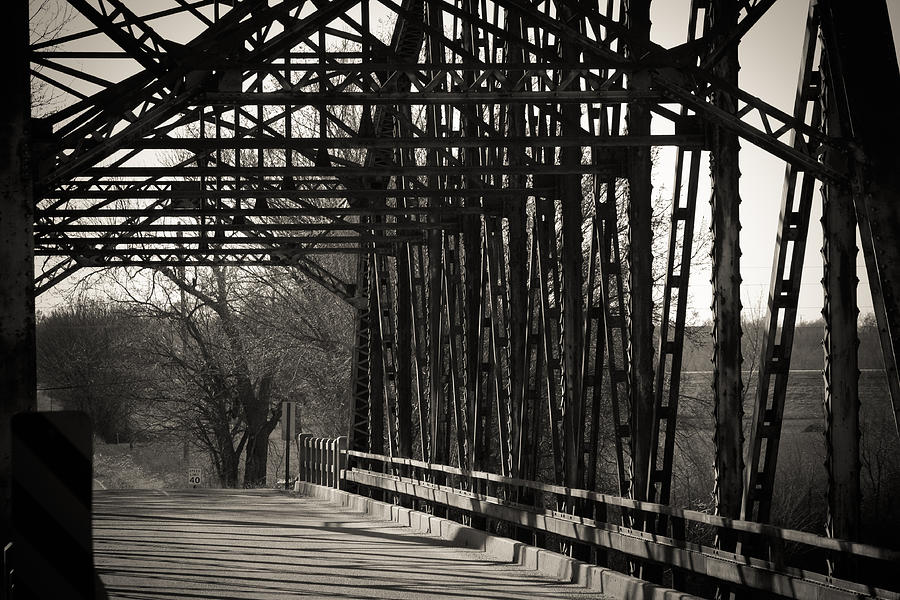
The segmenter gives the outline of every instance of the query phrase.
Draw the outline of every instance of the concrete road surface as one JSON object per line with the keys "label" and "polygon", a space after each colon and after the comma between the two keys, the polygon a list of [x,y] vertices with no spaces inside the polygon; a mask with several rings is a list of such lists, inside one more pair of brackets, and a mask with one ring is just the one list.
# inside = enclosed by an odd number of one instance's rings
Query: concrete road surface
{"label": "concrete road surface", "polygon": [[138,600],[341,598],[487,598],[510,599],[557,598],[604,598],[576,586],[555,581],[518,566],[500,562],[481,552],[453,547],[447,542],[388,521],[380,521],[315,499],[300,497],[273,490],[195,490],[173,491],[143,490],[96,490],[94,498],[94,552],[96,565],[111,599]]}

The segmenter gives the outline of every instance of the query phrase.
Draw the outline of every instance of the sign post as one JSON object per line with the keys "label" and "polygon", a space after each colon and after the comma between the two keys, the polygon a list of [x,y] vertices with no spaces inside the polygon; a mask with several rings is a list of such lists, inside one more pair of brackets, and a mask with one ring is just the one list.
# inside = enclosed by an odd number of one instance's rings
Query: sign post
{"label": "sign post", "polygon": [[298,408],[298,403],[294,402],[283,402],[282,407],[282,438],[285,443],[285,490],[290,489],[290,453],[291,441],[296,437],[297,423],[299,413]]}

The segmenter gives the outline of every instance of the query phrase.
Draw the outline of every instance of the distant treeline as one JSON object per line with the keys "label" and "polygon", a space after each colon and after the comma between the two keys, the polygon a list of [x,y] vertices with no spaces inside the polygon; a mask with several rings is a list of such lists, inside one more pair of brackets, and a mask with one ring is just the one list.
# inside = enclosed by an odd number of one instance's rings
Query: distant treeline
{"label": "distant treeline", "polygon": [[[796,325],[791,358],[791,370],[818,370],[823,368],[823,349],[824,323],[820,321]],[[689,327],[686,336],[683,359],[683,371],[709,371],[711,367],[712,340],[710,335],[711,325]],[[878,335],[872,315],[867,315],[859,325],[859,368],[863,370],[868,369],[884,369]],[[763,325],[760,321],[745,322],[742,342],[745,370],[756,369],[759,359],[759,353],[763,343]]]}

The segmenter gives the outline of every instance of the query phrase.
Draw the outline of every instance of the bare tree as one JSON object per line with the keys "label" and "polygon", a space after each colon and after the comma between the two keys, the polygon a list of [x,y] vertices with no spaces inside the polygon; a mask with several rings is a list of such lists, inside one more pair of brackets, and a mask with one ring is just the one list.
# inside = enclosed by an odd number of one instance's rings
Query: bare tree
{"label": "bare tree", "polygon": [[[69,3],[63,0],[29,0],[29,28],[31,44],[47,43],[60,37],[67,25],[73,19],[73,10]],[[41,65],[34,65],[32,69],[31,85],[32,107],[33,116],[43,116],[50,111],[58,101],[61,94],[59,90],[44,79],[42,73],[45,68]]]}
{"label": "bare tree", "polygon": [[[144,361],[157,375],[144,393],[155,400],[146,407],[144,421],[154,423],[157,431],[190,431],[196,444],[208,454],[223,486],[234,487],[241,483],[249,488],[266,485],[269,438],[281,419],[281,403],[286,400],[308,399],[304,412],[333,417],[340,413],[345,394],[350,330],[349,313],[342,302],[289,269],[227,268],[205,268],[146,270],[110,270],[88,283],[96,291],[104,288],[109,297],[145,321],[143,344]],[[338,433],[328,419],[310,419],[329,434]]]}
{"label": "bare tree", "polygon": [[92,419],[95,433],[106,442],[131,441],[141,432],[142,426],[136,416],[143,392],[143,385],[153,377],[150,369],[136,370],[140,325],[134,317],[123,310],[95,301],[81,299],[40,318],[37,325],[37,368],[41,388],[67,408],[86,412]]}

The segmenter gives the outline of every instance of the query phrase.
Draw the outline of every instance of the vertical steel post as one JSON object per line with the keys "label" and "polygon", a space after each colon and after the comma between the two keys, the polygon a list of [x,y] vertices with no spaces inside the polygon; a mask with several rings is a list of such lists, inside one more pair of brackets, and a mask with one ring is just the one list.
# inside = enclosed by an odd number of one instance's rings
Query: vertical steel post
{"label": "vertical steel post", "polygon": [[[369,438],[368,451],[375,454],[384,454],[385,444],[385,430],[384,375],[382,352],[382,342],[379,328],[372,321],[378,318],[380,308],[378,295],[373,290],[369,296],[369,374]],[[375,282],[372,273],[374,269],[374,260],[369,259],[368,263],[370,268],[369,280]]]}
{"label": "vertical steel post", "polygon": [[327,438],[322,438],[322,460],[321,464],[322,470],[322,485],[326,487],[330,487],[332,474],[332,464],[334,440]]}
{"label": "vertical steel post", "polygon": [[[631,404],[630,408],[632,471],[631,495],[636,499],[644,499],[648,486],[650,450],[652,438],[654,401],[653,384],[654,379],[652,245],[651,147],[641,146],[630,149],[628,155],[628,227],[629,241],[628,260],[630,279],[630,311],[629,352]],[[628,0],[625,4],[628,26],[634,36],[629,52],[632,57],[639,57],[649,45],[650,26],[650,0]],[[650,136],[651,113],[648,105],[639,101],[629,103],[627,116],[628,136]],[[648,90],[650,81],[648,72],[635,71],[629,79],[629,88],[638,92]]]}
{"label": "vertical steel post", "polygon": [[[742,497],[743,452],[741,354],[741,327],[739,217],[739,144],[737,135],[714,126],[711,130],[712,220],[713,243],[712,258],[713,312],[713,367],[715,474],[716,513],[733,519],[740,516]],[[736,0],[713,0],[710,13],[710,30],[715,39],[724,39],[737,22],[738,10]],[[738,77],[738,52],[736,45],[727,51],[713,68],[714,74],[736,86]],[[718,107],[730,113],[736,113],[736,99],[727,93],[717,93],[714,101]],[[719,540],[728,548],[734,542]]]}
{"label": "vertical steel post", "polygon": [[[366,252],[360,252],[357,258],[354,306],[354,345],[352,353],[351,374],[351,396],[349,437],[349,447],[356,451],[368,451],[372,433],[370,417],[370,386],[371,360],[370,351],[371,323],[370,258]],[[361,108],[359,128],[359,136],[372,130],[371,109],[365,105]],[[363,1],[360,7],[362,24],[366,29],[369,25],[369,12],[368,2]],[[368,41],[364,39],[362,46],[362,55],[364,60],[371,60],[371,48]],[[288,152],[286,164],[293,165],[293,152]],[[350,205],[359,205],[365,201],[351,200]]]}
{"label": "vertical steel post", "polygon": [[317,475],[317,483],[320,485],[327,486],[328,472],[327,466],[328,458],[328,449],[329,441],[325,438],[319,438],[317,441],[318,452]]}
{"label": "vertical steel post", "polygon": [[[522,439],[523,416],[525,400],[523,383],[530,376],[525,370],[527,316],[528,302],[528,265],[525,258],[528,254],[526,205],[524,198],[517,196],[508,200],[504,212],[508,225],[509,263],[509,323],[511,402],[513,415],[511,436],[515,439]],[[516,43],[524,37],[522,17],[507,13],[504,28],[511,40],[507,41],[505,56],[510,63],[524,63],[524,54],[521,43]],[[511,136],[523,137],[525,133],[525,108],[520,104],[510,104],[506,106],[507,112],[507,133]],[[525,156],[523,148],[510,148],[507,153],[509,166],[518,166],[524,163]],[[528,452],[520,444],[513,442],[513,476],[518,477],[522,452]],[[510,186],[514,188],[524,188],[526,176],[517,175],[510,177]],[[523,76],[522,70],[509,70],[508,75],[510,81],[519,81]]]}
{"label": "vertical steel post", "polygon": [[[430,443],[425,460],[448,465],[449,457],[449,423],[446,416],[445,380],[443,376],[447,364],[443,361],[444,337],[447,332],[442,329],[443,267],[443,232],[435,230],[427,232],[427,295],[426,310],[428,347],[430,431],[429,439]],[[425,45],[427,61],[437,64],[445,59],[441,39],[436,36],[426,36]],[[437,106],[429,106],[426,110],[426,129],[429,136],[437,138],[442,125],[441,112]],[[430,26],[438,30],[442,29],[442,13],[439,4],[425,3],[426,21]],[[441,163],[437,150],[430,149],[426,154],[426,165],[434,167]],[[437,175],[428,175],[428,187],[437,188],[447,180]],[[431,206],[444,206],[444,198],[429,199]],[[429,216],[431,222],[441,217]]]}
{"label": "vertical steel post", "polygon": [[309,434],[300,434],[298,437],[299,445],[298,468],[298,479],[301,481],[308,482],[310,478],[310,474],[309,467],[311,450],[310,447],[310,441],[313,437]]}
{"label": "vertical steel post", "polygon": [[[521,438],[523,434],[525,403],[523,382],[529,377],[529,373],[525,372],[526,358],[526,340],[528,296],[527,281],[528,283],[527,263],[524,257],[528,256],[525,205],[523,200],[516,199],[512,208],[508,211],[509,243],[509,324],[510,350],[509,373],[511,385],[512,428],[510,433],[513,440]],[[512,474],[517,478],[521,453],[528,450],[513,442]]]}
{"label": "vertical steel post", "polygon": [[[853,187],[830,182],[823,188],[823,245],[825,301],[825,423],[826,463],[828,474],[828,511],[825,528],[829,536],[854,541],[859,539],[861,515],[858,366],[856,244],[856,215],[860,214],[860,228],[882,339],[888,382],[895,376],[896,365],[890,344],[884,344],[884,332],[890,329],[890,288],[897,286],[897,243],[883,238],[879,229],[885,225],[896,231],[899,216],[895,206],[900,181],[895,170],[900,166],[900,155],[896,148],[896,136],[900,131],[891,112],[892,103],[879,95],[900,92],[900,80],[892,41],[884,3],[874,2],[860,15],[848,15],[845,7],[823,2],[822,24],[825,47],[822,58],[824,123],[829,136],[854,139],[866,157],[866,165],[857,162],[861,156],[828,148],[823,160],[835,169],[852,174]],[[856,45],[869,42],[869,18],[885,18],[871,31],[873,52],[890,52],[889,56],[878,55],[874,65],[885,81],[874,82],[851,71],[869,66],[868,50],[864,59]],[[856,562],[850,557],[829,561],[830,575],[849,579],[856,576]],[[873,222],[871,208],[890,207]],[[896,410],[898,399],[891,385]]]}
{"label": "vertical steel post", "polygon": [[[411,458],[413,454],[414,429],[412,423],[413,392],[412,387],[414,373],[413,366],[413,314],[411,280],[412,264],[408,242],[395,247],[394,272],[396,276],[395,351],[397,432],[398,452],[400,456]],[[412,121],[409,106],[396,106],[397,113],[394,118],[394,136],[407,137],[411,135],[407,121]],[[396,149],[393,160],[395,165],[407,165],[415,163],[408,149]],[[411,42],[411,47],[421,48],[422,38],[408,30],[404,38]],[[396,187],[404,189],[413,184],[413,179],[408,177],[399,177],[394,179]],[[408,78],[400,78],[396,85],[397,90],[402,93],[409,92],[411,86]],[[407,206],[411,199],[400,197],[396,200],[398,206]],[[408,230],[397,228],[396,235],[404,235]],[[417,29],[416,25],[408,23],[407,28]]]}
{"label": "vertical steel post", "polygon": [[442,285],[443,296],[441,305],[445,320],[442,325],[447,330],[447,356],[449,375],[450,406],[456,437],[456,449],[458,464],[461,469],[471,468],[470,462],[471,454],[468,438],[468,424],[466,408],[470,402],[467,387],[464,324],[462,292],[461,288],[463,284],[460,265],[460,234],[445,233],[443,250],[444,262]]}
{"label": "vertical steel post", "polygon": [[401,420],[406,414],[401,413],[398,397],[397,345],[391,269],[386,257],[380,256],[376,253],[373,257],[373,291],[378,303],[377,326],[380,344],[381,369],[383,395],[378,401],[384,403],[387,421],[388,454],[392,456],[402,454],[406,445],[404,440],[409,432],[409,425]]}
{"label": "vertical steel post", "polygon": [[445,366],[443,359],[443,338],[445,334],[442,328],[442,307],[441,302],[444,295],[442,291],[443,271],[442,257],[443,235],[439,230],[428,233],[428,285],[429,291],[427,307],[430,379],[429,383],[430,395],[429,405],[430,411],[430,452],[424,460],[446,465],[449,458],[449,445],[448,424],[444,417],[446,412],[444,406],[446,402],[443,373]]}
{"label": "vertical steel post", "polygon": [[327,464],[329,468],[328,475],[328,486],[335,488],[337,487],[338,476],[337,472],[338,468],[338,457],[339,453],[338,448],[338,438],[328,440],[329,459]]}
{"label": "vertical steel post", "polygon": [[[561,277],[561,365],[563,372],[562,408],[566,486],[578,488],[582,487],[584,478],[584,409],[582,397],[583,311],[583,297],[582,202],[583,198],[581,176],[577,174],[562,175],[557,181],[562,218]],[[560,106],[562,135],[577,135],[581,128],[581,105],[568,103]],[[581,146],[565,146],[560,149],[560,164],[574,168],[581,164]],[[580,53],[574,44],[563,42],[561,46],[561,58],[565,64],[579,64]],[[572,18],[571,9],[561,5],[559,9],[560,18],[567,22]],[[570,73],[564,70],[559,73],[558,83],[562,83]]]}
{"label": "vertical steel post", "polygon": [[[769,521],[784,412],[802,274],[814,193],[814,178],[789,163],[786,168],[770,283],[766,321],[759,353],[757,385],[752,411],[750,430],[746,453],[742,513],[742,519],[763,522]],[[819,72],[815,63],[819,24],[817,4],[811,3],[807,18],[805,38],[793,114],[818,130],[821,126],[821,103],[819,97]],[[802,135],[794,135],[791,142],[793,147],[812,152],[819,143]]]}
{"label": "vertical steel post", "polygon": [[328,485],[328,457],[330,440],[324,438],[319,438],[318,443],[319,452],[318,471],[318,481],[319,485],[326,486]]}
{"label": "vertical steel post", "polygon": [[[522,403],[514,446],[518,461],[514,469],[516,476],[525,479],[532,479],[536,477],[541,430],[540,425],[541,374],[543,373],[542,331],[540,314],[541,308],[539,293],[538,240],[536,225],[533,229],[532,243],[528,253],[528,279],[526,313],[524,339],[525,355],[520,367],[522,373],[521,390]],[[529,493],[523,490],[523,495]]]}
{"label": "vertical steel post", "polygon": [[35,410],[36,406],[34,308],[34,286],[33,197],[30,152],[28,137],[31,107],[30,102],[28,44],[28,2],[17,0],[7,6],[0,30],[6,42],[6,78],[5,91],[0,97],[0,240],[0,271],[3,275],[0,285],[0,353],[2,400],[0,404],[0,501],[2,505],[2,524],[0,528],[0,545],[4,546],[10,537],[11,449],[10,420],[15,413]]}
{"label": "vertical steel post", "polygon": [[[481,275],[482,228],[480,216],[474,215],[463,215],[461,219],[462,234],[461,239],[461,283],[464,287],[461,315],[464,338],[463,347],[466,376],[465,381],[466,393],[465,413],[468,426],[469,443],[467,460],[470,468],[478,469],[487,465],[487,438],[480,422],[489,406],[486,395],[477,392],[481,366],[479,347],[480,315],[485,283]],[[464,107],[456,107],[460,115],[459,129],[463,136],[472,137],[479,135],[477,107],[467,103]],[[457,22],[455,32],[463,49],[470,53],[476,53],[476,30],[469,19],[462,18]],[[471,167],[481,166],[481,156],[478,148],[466,148],[460,153],[464,164]],[[473,0],[464,0],[460,3],[463,10],[474,18],[478,16],[478,3]],[[462,73],[464,85],[452,86],[467,89],[475,83],[474,71],[466,70]],[[470,175],[462,178],[460,182],[462,188],[480,187],[481,181]],[[479,207],[482,199],[469,195],[462,202],[468,207]]]}
{"label": "vertical steel post", "polygon": [[[667,263],[664,281],[655,385],[654,423],[650,451],[650,469],[647,500],[664,504],[669,504],[674,461],[675,436],[678,408],[691,265],[693,257],[693,238],[700,169],[701,152],[700,148],[688,149],[682,147],[677,149],[671,212]],[[695,2],[689,18],[687,40],[692,41],[697,38],[698,6]],[[698,118],[683,106],[681,116],[685,125]],[[661,516],[657,521],[657,531],[665,531],[666,519]]]}
{"label": "vertical steel post", "polygon": [[320,468],[319,470],[320,458],[320,439],[315,437],[311,439],[311,483],[315,484],[319,484]]}
{"label": "vertical steel post", "polygon": [[427,399],[428,389],[428,377],[426,371],[427,359],[426,350],[427,326],[426,321],[425,254],[421,244],[414,247],[407,245],[406,249],[409,266],[410,309],[413,349],[412,353],[417,413],[416,426],[419,436],[420,460],[428,460],[429,451],[429,404]]}
{"label": "vertical steel post", "polygon": [[[828,510],[826,530],[833,537],[850,540],[858,540],[860,513],[859,399],[858,386],[857,326],[856,221],[850,188],[828,183],[823,190],[823,254],[824,266],[823,282],[825,297],[823,316],[825,321],[824,350],[826,464],[828,471]],[[832,166],[846,169],[846,160],[834,150],[827,150],[824,160]],[[830,111],[827,125],[830,136],[839,130],[836,114]]]}
{"label": "vertical steel post", "polygon": [[[488,388],[494,407],[488,411],[494,414],[497,423],[496,430],[485,428],[490,437],[489,442],[497,441],[499,465],[498,473],[509,477],[511,469],[510,458],[511,454],[510,433],[512,429],[512,412],[510,404],[511,393],[508,316],[508,305],[506,269],[502,234],[498,217],[487,217],[485,221],[485,269],[484,274],[486,282],[484,303],[486,309],[482,329],[486,337],[489,366],[487,373]],[[492,425],[493,418],[486,418],[485,423]]]}
{"label": "vertical steel post", "polygon": [[370,274],[370,260],[366,253],[361,252],[357,258],[354,310],[355,315],[354,324],[355,330],[351,369],[351,396],[349,439],[350,447],[357,451],[368,451],[371,432],[370,419],[370,371],[371,367],[370,350],[371,325],[369,280]]}
{"label": "vertical steel post", "polygon": [[341,474],[347,467],[346,454],[348,447],[348,439],[344,436],[340,436],[335,441],[334,479],[334,483],[333,487],[337,489],[342,489],[342,481]]}
{"label": "vertical steel post", "polygon": [[549,425],[550,443],[555,483],[564,485],[565,479],[564,446],[560,424],[558,393],[559,378],[557,372],[560,365],[558,338],[554,336],[553,322],[558,315],[559,289],[556,267],[557,255],[556,246],[555,208],[552,199],[538,198],[535,216],[536,224],[534,242],[537,256],[538,276],[537,281],[540,301],[541,341],[542,362],[543,370],[539,375],[543,380],[542,391],[547,401],[547,421]]}
{"label": "vertical steel post", "polygon": [[412,426],[413,338],[412,330],[413,322],[410,277],[411,266],[407,247],[401,247],[398,251],[395,263],[397,278],[396,348],[397,372],[396,399],[399,425],[398,430],[399,456],[412,458],[414,431]]}
{"label": "vertical steel post", "polygon": [[896,117],[896,99],[900,93],[900,76],[886,2],[881,0],[853,4],[827,0],[820,0],[822,36],[827,63],[824,79],[834,92],[834,101],[829,108],[840,116],[843,136],[853,140],[854,161],[851,166],[854,200],[885,364],[885,369],[894,409],[895,426],[900,434],[900,301],[900,244],[896,244],[896,232],[900,224],[900,208],[896,200],[900,190],[900,149],[897,144],[900,133],[900,124]]}

